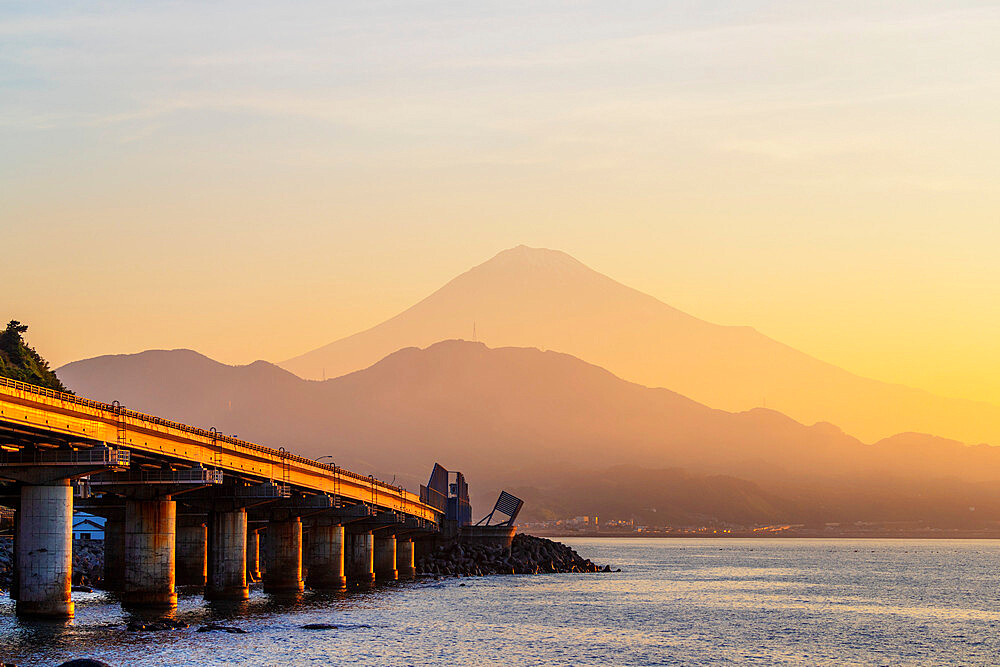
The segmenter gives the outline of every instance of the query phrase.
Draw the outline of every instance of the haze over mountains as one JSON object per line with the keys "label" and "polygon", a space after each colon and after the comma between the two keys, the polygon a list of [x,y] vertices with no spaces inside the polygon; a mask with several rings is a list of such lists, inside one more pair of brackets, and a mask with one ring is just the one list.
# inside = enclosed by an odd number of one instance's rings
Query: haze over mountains
{"label": "haze over mountains", "polygon": [[977,506],[976,520],[1000,519],[1000,448],[972,447],[927,436],[903,435],[869,446],[829,424],[804,425],[770,409],[736,413],[709,408],[674,392],[639,386],[570,355],[527,348],[491,349],[480,343],[446,341],[422,349],[408,348],[395,352],[367,369],[323,382],[307,381],[264,361],[240,367],[225,366],[189,350],[155,351],[78,361],[59,369],[60,378],[80,394],[202,426],[312,456],[333,455],[339,464],[414,485],[425,478],[435,460],[468,474],[479,509],[501,485],[524,489],[533,513],[639,512],[658,505],[677,521],[713,518],[737,521],[927,519],[956,524],[969,520],[969,505]]}
{"label": "haze over mountains", "polygon": [[480,340],[492,346],[536,347],[564,352],[607,369],[628,380],[654,387],[666,387],[714,408],[740,412],[765,404],[802,422],[828,421],[867,441],[906,431],[933,433],[965,441],[1000,443],[1000,406],[936,396],[928,392],[860,377],[782,344],[750,328],[721,326],[700,320],[596,272],[562,252],[521,246],[505,251],[458,277],[414,306],[380,325],[279,364],[284,368],[304,378],[333,377],[365,368],[387,355],[407,346],[424,347],[445,339],[471,338],[474,324]]}

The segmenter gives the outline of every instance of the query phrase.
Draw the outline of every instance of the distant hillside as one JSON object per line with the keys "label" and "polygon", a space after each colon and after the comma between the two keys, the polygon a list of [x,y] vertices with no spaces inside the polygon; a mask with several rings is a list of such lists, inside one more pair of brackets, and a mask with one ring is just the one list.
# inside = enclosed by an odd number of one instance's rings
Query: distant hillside
{"label": "distant hillside", "polygon": [[23,340],[23,335],[29,327],[15,320],[11,320],[4,331],[0,332],[0,376],[40,386],[59,391],[68,391],[54,372],[50,370],[48,362]]}
{"label": "distant hillside", "polygon": [[594,471],[573,471],[534,478],[534,483],[511,486],[510,490],[526,501],[523,520],[546,520],[592,514],[606,518],[632,518],[645,525],[697,526],[717,522],[739,525],[790,523],[815,526],[830,522],[852,524],[856,522],[913,522],[941,528],[970,528],[994,525],[1000,518],[1000,482],[967,483],[953,478],[899,479],[890,474],[848,476],[835,478],[789,478],[758,483],[725,475],[704,475],[676,469],[656,470],[621,465]]}
{"label": "distant hillside", "polygon": [[712,521],[743,525],[777,523],[798,517],[797,509],[791,500],[765,491],[757,484],[731,476],[721,475],[698,475],[679,469],[645,469],[634,466],[617,465],[603,470],[565,472],[548,480],[538,476],[534,484],[522,486],[513,485],[509,490],[525,500],[524,520],[550,520],[583,515],[610,518],[633,518],[641,524],[682,526],[703,525]]}
{"label": "distant hillside", "polygon": [[734,411],[748,410],[765,404],[803,423],[831,422],[868,441],[903,431],[934,433],[968,442],[1000,443],[1000,406],[939,397],[923,391],[863,378],[800,352],[747,327],[722,326],[700,320],[595,271],[563,252],[517,246],[460,275],[409,309],[372,328],[279,364],[304,378],[333,377],[365,368],[399,349],[412,346],[425,347],[441,340],[472,337],[474,324],[479,339],[491,346],[536,347],[564,352],[607,369],[624,378],[651,387],[666,387],[711,407]]}
{"label": "distant hillside", "polygon": [[[1000,480],[1000,448],[972,447],[911,433],[869,446],[829,424],[806,426],[770,409],[731,413],[707,407],[669,390],[644,388],[569,355],[522,348],[491,349],[482,344],[448,340],[422,350],[409,347],[364,370],[324,382],[306,381],[263,361],[240,367],[225,366],[189,350],[157,351],[79,361],[58,369],[70,386],[87,396],[203,426],[313,456],[330,455],[339,463],[414,486],[425,478],[434,460],[467,473],[481,508],[502,485],[537,489],[539,498],[562,497],[567,508],[572,497],[597,499],[601,484],[580,482],[589,474],[625,463],[642,469],[683,469],[689,475],[683,503],[663,495],[663,486],[680,483],[666,472],[659,483],[646,472],[622,483],[622,497],[640,508],[651,503],[689,508],[683,512],[736,516],[752,508],[761,517],[789,516],[838,517],[847,509],[873,520],[897,511],[896,499],[931,497],[924,490],[990,485]],[[721,495],[719,479],[696,483],[690,480],[707,475],[738,479],[721,485],[741,491]],[[870,498],[868,508],[851,499]]]}

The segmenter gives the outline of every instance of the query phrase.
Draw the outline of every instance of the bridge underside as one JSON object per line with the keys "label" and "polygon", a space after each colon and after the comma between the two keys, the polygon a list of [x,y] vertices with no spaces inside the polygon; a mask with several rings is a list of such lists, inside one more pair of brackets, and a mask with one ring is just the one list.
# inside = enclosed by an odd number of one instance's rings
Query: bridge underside
{"label": "bridge underside", "polygon": [[72,516],[74,506],[105,518],[105,585],[120,592],[124,604],[164,608],[176,604],[176,584],[200,584],[209,599],[247,599],[249,582],[263,579],[266,591],[296,594],[305,584],[326,589],[413,574],[413,539],[437,532],[439,512],[398,487],[284,452],[121,409],[22,385],[11,390],[10,382],[0,378],[0,505],[9,508],[0,518],[13,518],[15,541],[15,580],[12,592],[18,614],[57,617],[71,616]]}

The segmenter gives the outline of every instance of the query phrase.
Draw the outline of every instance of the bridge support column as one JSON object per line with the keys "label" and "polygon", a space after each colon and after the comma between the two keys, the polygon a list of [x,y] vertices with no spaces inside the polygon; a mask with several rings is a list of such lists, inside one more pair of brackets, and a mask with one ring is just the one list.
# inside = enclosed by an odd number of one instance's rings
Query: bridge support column
{"label": "bridge support column", "polygon": [[124,591],[125,565],[125,549],[124,522],[119,511],[116,516],[107,518],[105,524],[103,589],[110,591]]}
{"label": "bridge support column", "polygon": [[399,579],[414,579],[416,574],[414,555],[414,544],[412,539],[397,539],[396,546],[396,568]]}
{"label": "bridge support column", "polygon": [[272,521],[268,525],[265,537],[265,554],[264,591],[279,593],[286,592],[300,592],[304,590],[304,583],[302,577],[302,525],[299,517],[282,521]]}
{"label": "bridge support column", "polygon": [[374,537],[373,560],[375,577],[379,580],[388,580],[390,581],[398,579],[398,573],[396,568],[397,550],[397,545],[396,536],[391,535],[378,535]]}
{"label": "bridge support column", "polygon": [[247,558],[246,554],[247,534],[247,510],[241,508],[234,511],[222,512],[213,512],[210,516],[210,524],[208,546],[208,578],[205,594],[206,599],[229,600],[249,600],[249,590],[247,582]]}
{"label": "bridge support column", "polygon": [[176,580],[178,585],[190,585],[205,586],[207,573],[207,531],[205,523],[199,522],[182,522],[189,525],[178,525],[176,531]]}
{"label": "bridge support column", "polygon": [[126,500],[125,515],[125,587],[122,599],[125,604],[136,606],[159,607],[174,607],[177,602],[175,581],[176,503],[168,499],[146,500]]}
{"label": "bridge support column", "polygon": [[371,531],[355,533],[346,533],[345,565],[347,578],[353,585],[371,585],[374,581],[374,539]]}
{"label": "bridge support column", "polygon": [[261,577],[260,564],[260,536],[259,529],[248,530],[246,551],[247,557],[247,574],[248,582],[252,583],[260,581]]}
{"label": "bridge support column", "polygon": [[312,589],[339,590],[346,588],[346,578],[344,572],[344,528],[340,525],[325,526],[317,525],[311,529],[308,550],[308,571],[307,582]]}
{"label": "bridge support column", "polygon": [[16,614],[22,616],[68,618],[73,616],[74,604],[71,600],[73,499],[71,486],[67,483],[45,486],[25,486],[21,487],[15,545],[16,593]]}

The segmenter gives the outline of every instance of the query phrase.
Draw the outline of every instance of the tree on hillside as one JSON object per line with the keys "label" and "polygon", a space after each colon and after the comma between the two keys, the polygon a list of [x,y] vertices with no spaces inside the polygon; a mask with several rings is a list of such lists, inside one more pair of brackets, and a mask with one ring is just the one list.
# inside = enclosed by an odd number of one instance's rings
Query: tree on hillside
{"label": "tree on hillside", "polygon": [[0,376],[9,378],[59,391],[71,393],[61,382],[53,371],[49,367],[49,363],[24,341],[23,335],[29,328],[16,320],[11,320],[4,331],[0,332]]}

